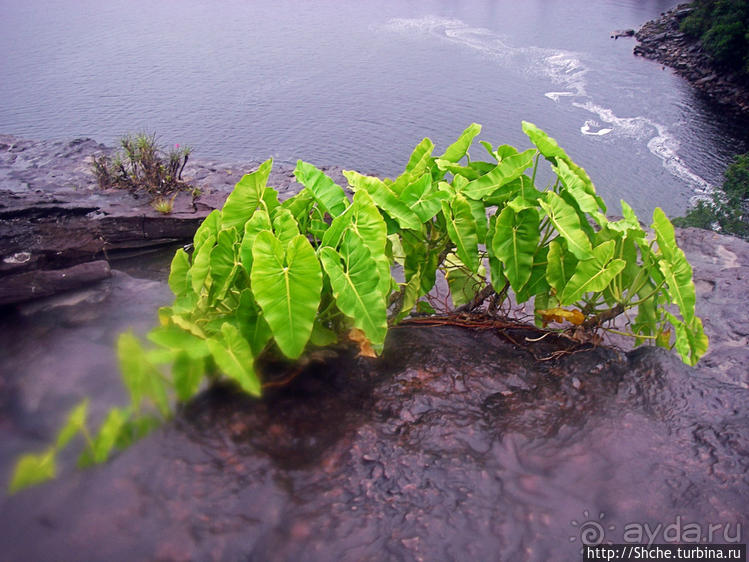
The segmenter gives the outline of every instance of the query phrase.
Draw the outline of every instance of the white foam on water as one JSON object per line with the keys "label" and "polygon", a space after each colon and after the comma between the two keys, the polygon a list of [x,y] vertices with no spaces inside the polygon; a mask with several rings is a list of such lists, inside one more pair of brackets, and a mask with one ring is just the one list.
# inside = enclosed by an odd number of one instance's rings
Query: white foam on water
{"label": "white foam on water", "polygon": [[525,72],[549,78],[556,84],[561,84],[566,91],[546,93],[547,97],[554,99],[563,96],[585,96],[585,76],[589,69],[582,63],[579,54],[569,51],[532,47],[512,47],[505,42],[502,37],[489,29],[473,27],[458,19],[433,16],[426,16],[419,18],[393,18],[384,25],[384,30],[400,33],[430,35],[446,40],[485,54],[505,65],[512,63],[512,68],[522,68]]}
{"label": "white foam on water", "polygon": [[561,96],[562,97],[568,97],[573,96],[575,95],[571,92],[547,92],[543,95],[553,101],[558,102]]}
{"label": "white foam on water", "polygon": [[416,33],[435,36],[486,54],[506,66],[511,65],[528,73],[547,77],[555,84],[562,85],[562,90],[545,92],[544,96],[558,104],[562,98],[587,98],[585,102],[572,101],[572,105],[597,115],[607,125],[602,128],[597,120],[586,120],[580,128],[581,134],[600,137],[611,134],[642,141],[653,155],[660,159],[668,172],[686,182],[695,190],[695,198],[703,198],[714,189],[711,184],[690,170],[678,155],[679,143],[666,126],[643,116],[622,118],[615,115],[613,110],[593,103],[586,91],[586,79],[589,69],[583,62],[582,56],[576,52],[535,47],[511,47],[497,34],[488,29],[472,27],[458,19],[426,16],[421,18],[393,18],[384,26],[384,30],[412,35]]}
{"label": "white foam on water", "polygon": [[[598,121],[592,120],[586,120],[584,124],[580,129],[583,134],[597,136],[601,136],[609,133],[614,129],[610,128],[600,128]],[[594,127],[598,130],[593,130]]]}
{"label": "white foam on water", "polygon": [[680,143],[674,136],[670,134],[666,126],[645,117],[622,118],[615,115],[613,110],[597,105],[590,101],[584,103],[572,102],[573,106],[586,110],[596,115],[603,121],[612,125],[621,135],[638,140],[646,141],[647,149],[662,161],[664,167],[673,175],[692,185],[698,197],[709,193],[714,189],[711,184],[691,171],[678,154]]}

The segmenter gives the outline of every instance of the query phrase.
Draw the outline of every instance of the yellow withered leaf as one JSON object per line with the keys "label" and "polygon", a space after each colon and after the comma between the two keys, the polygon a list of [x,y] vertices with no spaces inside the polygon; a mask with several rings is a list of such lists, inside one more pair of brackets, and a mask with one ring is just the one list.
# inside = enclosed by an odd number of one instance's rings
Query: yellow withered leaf
{"label": "yellow withered leaf", "polygon": [[368,357],[377,357],[377,356],[369,340],[361,329],[353,328],[348,332],[348,338],[353,342],[357,343],[359,347],[359,356]]}
{"label": "yellow withered leaf", "polygon": [[585,317],[581,311],[577,309],[568,310],[563,308],[556,307],[544,310],[539,310],[538,313],[541,317],[544,324],[545,325],[551,322],[556,322],[560,323],[567,321],[574,325],[580,325],[584,322]]}

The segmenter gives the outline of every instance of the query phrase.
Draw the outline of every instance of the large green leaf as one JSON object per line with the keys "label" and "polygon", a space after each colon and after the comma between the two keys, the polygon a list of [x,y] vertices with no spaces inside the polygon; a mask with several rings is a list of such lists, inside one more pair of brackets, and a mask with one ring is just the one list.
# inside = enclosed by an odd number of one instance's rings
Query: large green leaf
{"label": "large green leaf", "polygon": [[265,320],[273,332],[273,336],[281,351],[288,357],[293,359],[299,357],[309,339],[320,300],[322,285],[322,275],[319,262],[309,241],[302,235],[294,237],[285,249],[276,237],[268,231],[262,231],[256,236],[253,248],[253,262],[251,278],[255,299],[262,309]]}
{"label": "large green leaf", "polygon": [[458,194],[450,202],[442,201],[443,214],[446,221],[447,230],[450,240],[456,245],[456,253],[461,260],[472,272],[477,273],[479,267],[478,242],[477,227],[470,206],[462,195]]}
{"label": "large green leaf", "polygon": [[181,248],[176,251],[172,261],[168,281],[170,288],[175,296],[179,296],[187,292],[190,287],[187,276],[190,266],[190,258],[184,250]]}
{"label": "large green leaf", "polygon": [[491,171],[467,184],[461,191],[468,197],[478,200],[482,199],[521,176],[526,169],[532,164],[535,150],[530,149],[524,152],[512,155],[502,159]]}
{"label": "large green leaf", "polygon": [[544,210],[550,221],[560,235],[567,241],[568,249],[580,260],[584,260],[592,257],[592,249],[590,241],[581,226],[580,219],[575,209],[556,194],[552,192],[546,192],[546,200],[539,200],[539,204]]}
{"label": "large green leaf", "polygon": [[574,198],[582,211],[588,213],[597,213],[599,209],[598,202],[595,197],[588,192],[582,179],[576,174],[570,168],[564,160],[558,160],[557,165],[552,167],[559,177],[567,190]]}
{"label": "large green leaf", "polygon": [[445,277],[449,287],[452,300],[455,307],[459,307],[472,301],[477,294],[486,286],[486,271],[482,264],[479,268],[478,274],[471,272],[462,262],[457,255],[450,253],[445,259],[444,265],[446,270]]}
{"label": "large green leaf", "polygon": [[559,158],[568,159],[567,155],[563,149],[559,147],[556,140],[551,137],[533,123],[522,121],[522,130],[529,138],[534,145],[538,148],[539,152],[548,159]]}
{"label": "large green leaf", "polygon": [[481,125],[474,123],[464,130],[456,141],[448,147],[444,154],[439,159],[457,163],[467,154],[468,150],[474,139],[481,131]]}
{"label": "large green leaf", "polygon": [[56,450],[51,448],[40,454],[26,454],[20,457],[17,461],[9,487],[9,492],[14,493],[20,490],[55,478],[56,474]]}
{"label": "large green leaf", "polygon": [[422,223],[427,222],[437,214],[441,208],[441,202],[449,197],[449,194],[444,191],[433,189],[432,178],[430,173],[424,173],[420,178],[406,187],[401,193],[400,198],[407,206],[417,214]]}
{"label": "large green leaf", "polygon": [[443,172],[449,172],[456,176],[460,175],[470,181],[475,180],[494,168],[497,165],[488,164],[490,169],[481,171],[473,167],[473,165],[466,166],[437,158],[434,162],[438,169]]}
{"label": "large green leaf", "polygon": [[357,234],[349,231],[344,238],[339,253],[329,247],[322,247],[319,253],[320,259],[328,276],[338,308],[345,314],[354,320],[355,326],[364,332],[375,350],[381,351],[387,330],[386,298],[377,290],[378,280],[377,267],[367,247]]}
{"label": "large green leaf", "polygon": [[250,345],[253,356],[259,356],[267,343],[272,338],[272,332],[264,318],[261,309],[256,303],[251,289],[244,289],[241,293],[239,299],[239,305],[235,313],[238,327],[240,331]]}
{"label": "large green leaf", "polygon": [[548,264],[546,274],[548,283],[556,290],[557,294],[561,293],[563,289],[571,278],[574,272],[578,262],[574,255],[566,251],[566,246],[564,239],[558,238],[553,240],[549,243]]}
{"label": "large green leaf", "polygon": [[129,415],[125,410],[117,408],[113,408],[108,414],[105,420],[100,427],[96,436],[93,440],[90,446],[90,450],[84,451],[79,462],[80,465],[85,466],[102,463],[106,461],[115,446],[128,419]]}
{"label": "large green leaf", "polygon": [[211,211],[198,228],[193,238],[193,243],[194,251],[197,252],[209,237],[213,236],[214,242],[221,228],[222,218],[222,214],[219,209],[215,209]]}
{"label": "large green leaf", "polygon": [[369,176],[365,176],[353,171],[344,171],[343,173],[351,186],[355,191],[364,190],[368,193],[380,209],[386,213],[396,221],[401,227],[416,230],[420,229],[422,223],[417,214],[398,198],[384,182],[378,178]]}
{"label": "large green leaf", "polygon": [[601,197],[597,195],[595,188],[592,181],[586,171],[580,166],[570,159],[568,158],[565,162],[573,172],[582,180],[582,184],[587,193],[593,196],[596,200],[601,211],[605,213],[607,209],[605,203]]}
{"label": "large green leaf", "polygon": [[240,246],[239,253],[241,262],[248,273],[252,270],[252,248],[254,244],[255,238],[259,232],[265,230],[272,231],[272,225],[269,217],[264,209],[258,209],[250,219],[244,224],[244,234]]}
{"label": "large green leaf", "polygon": [[528,280],[521,290],[516,292],[516,299],[519,305],[525,302],[530,298],[545,293],[549,290],[549,286],[546,280],[546,272],[548,260],[548,246],[540,246],[537,251],[531,269],[531,274]]}
{"label": "large green leaf", "polygon": [[342,188],[336,184],[331,178],[313,165],[299,160],[295,169],[294,174],[298,182],[306,187],[322,207],[322,209],[333,217],[340,215],[348,205],[348,201]]}
{"label": "large green leaf", "polygon": [[[274,216],[275,210],[281,206],[278,196],[278,191],[272,187],[266,186],[262,196],[262,203],[259,208],[264,208],[270,216]],[[241,229],[238,230],[241,232]]]}
{"label": "large green leaf", "polygon": [[237,261],[237,254],[235,246],[238,241],[237,231],[233,226],[229,229],[220,231],[216,244],[211,251],[210,256],[210,273],[212,281],[212,285],[221,299],[221,289],[224,288]]}
{"label": "large green leaf", "polygon": [[[365,196],[371,201],[371,197],[363,190],[354,194],[354,203],[347,208],[344,212],[333,220],[323,236],[321,243],[322,246],[328,246],[337,248],[346,230],[351,227],[354,215],[354,209],[358,200]],[[382,232],[386,234],[387,228],[383,219],[377,210],[373,202],[374,210],[381,224]]]}
{"label": "large green leaf", "polygon": [[656,238],[662,258],[658,263],[659,267],[665,278],[668,286],[668,291],[673,303],[678,305],[685,323],[689,325],[695,316],[696,294],[692,274],[692,269],[683,252],[676,243],[673,226],[665,214],[660,208],[656,208],[653,214],[653,222],[652,227],[656,234]]}
{"label": "large green leaf", "polygon": [[224,228],[235,227],[239,232],[243,229],[246,221],[251,217],[262,200],[272,165],[272,159],[268,159],[253,173],[243,176],[227,199],[222,210],[222,224]]}
{"label": "large green leaf", "polygon": [[69,442],[76,434],[85,430],[88,411],[89,400],[86,398],[76,405],[69,413],[65,424],[58,433],[55,447],[59,450],[66,446]]}
{"label": "large green leaf", "polygon": [[194,253],[192,266],[189,272],[189,276],[192,288],[195,293],[199,294],[205,283],[209,275],[210,269],[210,258],[216,239],[212,234],[203,243]]}
{"label": "large green leaf", "polygon": [[479,244],[487,244],[488,221],[486,208],[483,202],[467,198],[466,200],[470,207],[473,218],[476,225],[477,238]]}
{"label": "large green leaf", "polygon": [[280,208],[273,218],[273,230],[276,236],[284,248],[288,243],[289,241],[300,234],[298,223],[292,213],[288,209]]}
{"label": "large green leaf", "polygon": [[540,237],[539,230],[539,214],[534,208],[525,209],[518,213],[508,206],[501,211],[496,220],[494,235],[490,246],[491,254],[500,259],[504,266],[504,274],[510,282],[512,288],[517,293],[530,278],[532,266]]}
{"label": "large green leaf", "polygon": [[588,292],[603,291],[609,284],[622,270],[626,264],[622,259],[612,259],[615,251],[615,243],[612,239],[594,248],[592,252],[593,257],[586,260],[579,261],[574,273],[564,288],[559,299],[562,305],[573,304]]}
{"label": "large green leaf", "polygon": [[494,149],[491,143],[482,140],[478,142],[485,148],[485,149],[488,153],[495,161],[499,162],[500,158],[496,151]]}
{"label": "large green leaf", "polygon": [[436,282],[436,272],[438,264],[438,258],[444,247],[444,243],[436,247],[432,247],[417,233],[413,231],[404,231],[403,236],[401,241],[404,252],[404,258],[403,263],[405,279],[409,282],[415,277],[419,280],[419,285],[420,289],[418,293],[417,298],[429,292]]}
{"label": "large green leaf", "polygon": [[416,305],[421,294],[421,271],[417,270],[407,281],[401,288],[402,294],[402,299],[401,308],[394,320],[395,325],[398,323],[410,314],[415,305]]}
{"label": "large green leaf", "polygon": [[700,317],[694,317],[689,324],[681,321],[668,311],[665,315],[674,327],[676,332],[675,347],[685,363],[694,366],[707,351],[709,342],[707,337],[704,332],[702,323]]}
{"label": "large green leaf", "polygon": [[425,138],[416,146],[411,155],[408,163],[403,173],[394,181],[387,185],[396,196],[401,196],[404,189],[426,173],[431,176],[431,171],[433,159],[431,155],[434,145],[430,139]]}
{"label": "large green leaf", "polygon": [[146,337],[151,341],[167,349],[179,352],[185,352],[192,358],[199,359],[207,356],[209,352],[203,339],[175,325],[170,325],[161,327],[151,330]]}
{"label": "large green leaf", "polygon": [[428,138],[424,138],[414,149],[405,168],[405,173],[414,174],[419,174],[428,168],[434,146],[433,142]]}
{"label": "large green leaf", "polygon": [[379,278],[378,291],[383,294],[389,291],[391,282],[390,267],[390,262],[386,254],[387,236],[387,226],[375,203],[369,194],[363,190],[355,193],[352,205],[341,215],[333,221],[323,237],[322,246],[338,247],[345,233],[350,230],[356,233],[363,241],[369,250],[376,264]]}
{"label": "large green leaf", "polygon": [[[205,360],[191,357],[187,352],[179,352],[176,357],[172,365],[172,377],[177,398],[181,401],[184,402],[192,398],[196,393],[205,374]],[[207,350],[209,348],[204,344]]]}
{"label": "large green leaf", "polygon": [[150,363],[138,340],[132,332],[125,332],[118,337],[117,348],[117,353],[123,380],[130,394],[132,403],[137,410],[144,398],[150,398],[162,414],[167,417],[170,411],[164,378],[156,367]]}
{"label": "large green leaf", "polygon": [[298,223],[304,227],[309,219],[310,210],[313,206],[316,200],[309,189],[305,188],[287,200],[280,206],[291,211]]}
{"label": "large green leaf", "polygon": [[382,216],[378,211],[374,201],[367,192],[358,192],[354,197],[351,223],[349,228],[359,236],[367,247],[377,265],[379,279],[377,288],[380,293],[385,294],[389,291],[391,282],[390,268],[391,264],[386,254],[387,236],[387,228]]}
{"label": "large green leaf", "polygon": [[249,344],[242,336],[237,328],[227,322],[222,325],[221,332],[215,337],[205,340],[218,367],[224,374],[239,383],[243,390],[255,396],[261,396],[261,385],[254,369],[254,359]]}

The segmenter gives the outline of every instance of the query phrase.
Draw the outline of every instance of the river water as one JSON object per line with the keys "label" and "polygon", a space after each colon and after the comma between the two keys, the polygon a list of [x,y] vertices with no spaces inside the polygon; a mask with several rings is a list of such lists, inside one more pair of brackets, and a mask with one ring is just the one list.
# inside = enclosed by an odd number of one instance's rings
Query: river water
{"label": "river water", "polygon": [[696,96],[689,85],[659,64],[633,56],[634,39],[610,39],[613,29],[635,28],[675,4],[668,1],[604,0],[593,3],[582,0],[517,2],[506,0],[341,3],[336,1],[267,0],[222,2],[125,0],[65,2],[58,0],[4,1],[0,21],[0,100],[0,131],[39,139],[89,136],[111,145],[126,131],[156,131],[164,142],[191,145],[199,156],[255,160],[272,156],[281,161],[305,160],[391,175],[402,169],[411,148],[425,135],[443,149],[473,120],[484,125],[484,140],[528,146],[520,128],[521,119],[534,122],[554,136],[591,175],[614,214],[622,197],[647,218],[656,205],[673,215],[682,213],[695,195],[720,182],[722,171],[734,153],[748,149],[746,128]]}
{"label": "river water", "polygon": [[[9,559],[438,560],[579,560],[582,540],[591,528],[610,542],[629,541],[623,532],[640,529],[660,543],[673,540],[664,529],[698,525],[706,542],[747,542],[748,394],[743,371],[724,381],[705,366],[689,369],[664,352],[623,354],[602,348],[557,362],[538,362],[509,339],[449,328],[393,331],[384,362],[374,366],[345,356],[299,378],[288,388],[255,402],[221,389],[205,393],[154,434],[101,467],[77,472],[73,451],[63,454],[58,481],[0,500],[0,551]],[[87,136],[112,144],[121,133],[140,128],[158,131],[163,139],[192,145],[200,156],[240,161],[272,156],[287,162],[297,157],[387,174],[397,173],[412,145],[427,134],[442,148],[473,120],[484,124],[485,139],[526,146],[519,121],[530,120],[549,131],[589,172],[608,201],[626,198],[643,214],[660,204],[670,213],[682,212],[693,195],[718,181],[729,156],[748,147],[740,125],[697,98],[688,85],[657,64],[632,56],[632,40],[608,38],[612,29],[635,27],[672,6],[669,2],[606,1],[446,2],[340,4],[335,2],[224,2],[211,6],[194,1],[75,3],[34,0],[3,3],[0,21],[0,130],[35,138]],[[92,397],[92,418],[100,421],[107,407],[125,402],[112,345],[127,328],[141,334],[156,323],[156,308],[170,301],[163,258],[113,264],[119,271],[105,284],[28,306],[0,318],[0,481],[7,482],[15,457],[25,451],[39,451],[52,440],[66,411],[84,396]],[[741,346],[743,324],[733,327],[731,345]],[[715,283],[701,272],[700,297]],[[717,310],[707,324],[731,324]],[[715,298],[736,308],[718,286]]]}

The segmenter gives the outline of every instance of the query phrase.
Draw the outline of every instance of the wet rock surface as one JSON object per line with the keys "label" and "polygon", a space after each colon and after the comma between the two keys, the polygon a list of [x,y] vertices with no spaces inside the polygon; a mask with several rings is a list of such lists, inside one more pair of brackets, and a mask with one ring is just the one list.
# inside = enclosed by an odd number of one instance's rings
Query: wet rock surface
{"label": "wet rock surface", "polygon": [[746,303],[749,290],[749,243],[737,238],[695,228],[676,229],[677,241],[692,266],[697,297],[696,308],[697,314],[702,318],[706,333],[710,339],[709,349],[698,365],[699,371],[719,380],[749,388],[749,315]]}
{"label": "wet rock surface", "polygon": [[[85,559],[99,560],[579,560],[583,528],[600,528],[611,543],[657,530],[655,543],[671,541],[664,531],[692,523],[712,542],[746,542],[749,526],[749,317],[746,313],[749,242],[696,229],[682,229],[676,234],[694,268],[698,310],[711,341],[710,351],[695,368],[686,367],[671,353],[650,348],[626,351],[597,346],[551,357],[570,342],[548,338],[531,344],[531,332],[412,326],[391,329],[384,357],[376,361],[344,355],[310,367],[288,386],[271,391],[259,402],[240,395],[228,386],[206,390],[166,425],[104,465],[85,471],[74,470],[75,450],[63,454],[59,479],[0,500],[0,551],[7,560]],[[15,456],[47,446],[68,409],[86,395],[92,397],[92,416],[97,423],[110,406],[125,404],[113,347],[117,334],[128,328],[142,334],[156,323],[156,308],[172,300],[166,282],[167,254],[148,263],[145,256],[120,262],[108,280],[86,288],[21,305],[0,315],[0,477],[7,483]],[[239,179],[216,165],[213,178],[216,201]],[[293,188],[289,169],[270,181]]]}
{"label": "wet rock surface", "polygon": [[674,69],[678,74],[686,79],[699,91],[713,101],[719,103],[744,116],[749,116],[749,83],[746,77],[716,67],[711,58],[703,49],[700,41],[684,34],[679,28],[680,23],[691,11],[689,4],[681,4],[673,9],[661,14],[660,18],[647,22],[634,34],[639,43],[634,49],[634,54],[657,61]]}
{"label": "wet rock surface", "polygon": [[[176,421],[99,468],[74,474],[4,501],[0,545],[8,559],[188,560],[579,560],[579,527],[585,512],[604,515],[608,539],[620,538],[626,524],[685,521],[728,524],[728,538],[747,523],[749,452],[747,390],[713,380],[685,367],[666,352],[649,349],[624,355],[601,347],[541,363],[499,334],[443,327],[394,329],[384,358],[377,363],[345,356],[309,370],[292,385],[257,402],[222,387],[206,392],[179,414]],[[512,340],[523,341],[523,331],[513,331]]]}
{"label": "wet rock surface", "polygon": [[[176,196],[172,213],[162,214],[153,209],[149,195],[137,195],[121,190],[99,190],[90,169],[91,157],[96,154],[111,153],[112,149],[88,139],[65,141],[34,141],[0,134],[0,220],[4,224],[0,236],[0,306],[38,298],[39,292],[21,290],[26,284],[30,272],[59,270],[98,260],[113,260],[125,252],[145,251],[180,241],[189,241],[198,225],[211,210],[220,206],[241,176],[254,170],[260,162],[233,164],[191,159],[183,174],[183,179],[202,190],[197,199],[185,192]],[[92,282],[86,269],[80,269],[66,272],[65,283],[54,283],[61,275],[47,275],[43,296]],[[285,197],[301,188],[294,180],[292,166],[275,166],[269,181]],[[338,169],[324,168],[332,177],[343,180]]]}

